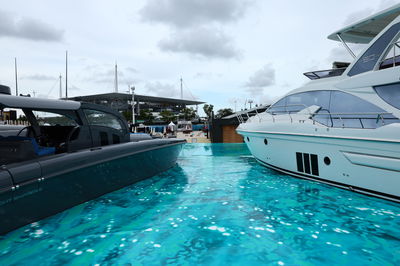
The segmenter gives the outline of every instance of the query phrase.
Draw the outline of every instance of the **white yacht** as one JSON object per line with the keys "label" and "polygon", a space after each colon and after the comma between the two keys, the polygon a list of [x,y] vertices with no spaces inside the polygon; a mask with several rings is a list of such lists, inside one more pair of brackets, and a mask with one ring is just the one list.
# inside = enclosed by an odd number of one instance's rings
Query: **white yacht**
{"label": "white yacht", "polygon": [[[334,63],[334,68],[330,70],[308,72],[304,74],[312,80],[302,87],[292,91],[276,102],[265,112],[257,114],[245,121],[240,117],[240,123],[237,132],[242,135],[250,151],[261,164],[276,170],[296,177],[318,181],[362,193],[400,202],[400,4],[392,7],[342,29],[328,36],[330,40],[341,41],[354,57],[354,63]],[[361,43],[366,44],[365,48],[358,56],[354,55],[346,43]]]}

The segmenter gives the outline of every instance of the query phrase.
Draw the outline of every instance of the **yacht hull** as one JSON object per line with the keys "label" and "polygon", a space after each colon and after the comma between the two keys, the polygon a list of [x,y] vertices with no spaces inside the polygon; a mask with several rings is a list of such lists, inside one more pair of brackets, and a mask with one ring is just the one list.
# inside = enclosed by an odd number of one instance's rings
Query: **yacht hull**
{"label": "yacht hull", "polygon": [[[185,140],[150,140],[145,141],[107,146],[73,153],[62,154],[54,157],[20,165],[10,165],[7,169],[3,168],[1,177],[5,178],[5,174],[10,174],[13,184],[11,188],[0,191],[0,234],[4,234],[24,225],[34,222],[105,194],[158,174],[174,166]],[[40,167],[35,170],[35,166]],[[14,184],[21,181],[18,185]]]}
{"label": "yacht hull", "polygon": [[400,202],[400,161],[400,143],[396,142],[367,139],[355,139],[339,137],[296,135],[267,132],[253,132],[240,130],[239,133],[243,135],[248,147],[258,162],[267,167],[300,178],[326,183],[338,187],[394,201]]}

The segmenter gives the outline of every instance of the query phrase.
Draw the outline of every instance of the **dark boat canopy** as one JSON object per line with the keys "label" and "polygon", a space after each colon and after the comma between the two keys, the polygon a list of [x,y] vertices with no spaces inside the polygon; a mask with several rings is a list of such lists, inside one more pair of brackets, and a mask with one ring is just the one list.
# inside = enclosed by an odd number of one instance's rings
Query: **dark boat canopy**
{"label": "dark boat canopy", "polygon": [[0,108],[6,108],[6,107],[10,108],[33,109],[47,109],[70,110],[77,110],[81,107],[81,103],[74,101],[66,101],[62,100],[46,99],[26,97],[18,96],[4,95],[0,94]]}

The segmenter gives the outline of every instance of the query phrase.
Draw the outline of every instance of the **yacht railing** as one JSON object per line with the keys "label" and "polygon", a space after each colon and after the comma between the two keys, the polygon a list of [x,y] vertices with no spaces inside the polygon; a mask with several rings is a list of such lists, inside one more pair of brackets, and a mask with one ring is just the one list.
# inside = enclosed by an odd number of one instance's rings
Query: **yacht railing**
{"label": "yacht railing", "polygon": [[[394,67],[400,65],[400,41],[398,41],[391,44],[388,51],[390,52],[386,55],[385,59],[382,60],[379,65],[379,69],[384,69]],[[388,57],[391,56],[392,54],[392,57]],[[393,50],[393,51],[390,50],[394,49]]]}
{"label": "yacht railing", "polygon": [[[330,123],[330,127],[336,127],[334,121],[339,120],[342,128],[346,128],[346,121],[359,121],[361,127],[357,127],[347,126],[353,128],[368,128],[364,126],[365,120],[375,120],[376,125],[380,120],[383,126],[386,124],[386,120],[400,120],[394,117],[390,118],[386,116],[392,115],[394,114],[387,112],[380,112],[348,113],[330,113],[328,110],[328,113],[312,113],[309,109],[310,106],[307,106],[303,104],[295,104],[297,105],[274,106],[273,105],[273,109],[278,108],[283,108],[299,106],[306,107],[301,110],[287,110],[271,111],[270,108],[265,111],[271,113],[271,116],[268,116],[270,122],[271,118],[273,123],[284,120],[282,115],[288,115],[291,123],[295,122],[294,121],[293,115],[298,113],[300,111],[307,109],[309,117],[313,122],[313,124],[318,123],[322,123],[318,118],[326,116]],[[240,124],[247,122],[251,116],[247,112],[245,119],[241,114],[236,115]],[[253,117],[257,115],[259,122],[262,122],[263,116],[257,112]],[[304,119],[299,119],[298,123],[299,122],[304,122]],[[303,113],[303,115],[307,115],[307,113]],[[325,111],[323,109],[319,111]]]}
{"label": "yacht railing", "polygon": [[[345,127],[345,121],[348,120],[353,120],[353,121],[357,120],[360,122],[361,128],[365,128],[364,125],[363,120],[375,120],[377,125],[380,120],[382,123],[382,125],[385,125],[385,120],[384,115],[392,115],[392,113],[384,112],[378,113],[380,112],[372,112],[368,113],[315,113],[313,116],[313,121],[319,122],[318,121],[314,119],[318,116],[329,116],[329,119],[331,123],[330,127],[334,127],[334,122],[332,121],[339,119],[343,129]],[[397,118],[385,118],[388,119],[393,119],[398,120]],[[356,117],[351,117],[354,116]]]}

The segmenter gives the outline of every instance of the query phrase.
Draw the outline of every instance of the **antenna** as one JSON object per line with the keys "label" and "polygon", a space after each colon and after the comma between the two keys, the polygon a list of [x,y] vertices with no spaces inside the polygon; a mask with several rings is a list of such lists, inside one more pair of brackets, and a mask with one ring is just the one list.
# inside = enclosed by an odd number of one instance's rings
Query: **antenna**
{"label": "antenna", "polygon": [[183,99],[183,80],[181,76],[180,81],[180,85],[181,95],[181,99]]}
{"label": "antenna", "polygon": [[62,96],[62,76],[60,72],[59,79],[59,97],[61,100]]}
{"label": "antenna", "polygon": [[118,93],[118,76],[117,61],[115,64],[115,76],[114,85],[115,93]]}
{"label": "antenna", "polygon": [[17,68],[17,60],[15,56],[15,63],[14,61],[15,65],[15,84],[16,92],[16,96],[18,96],[18,83]]}
{"label": "antenna", "polygon": [[65,90],[66,88],[65,96],[66,94],[66,99],[68,99],[68,51],[66,51],[66,69],[65,69],[66,71],[65,80],[66,78],[65,83]]}

